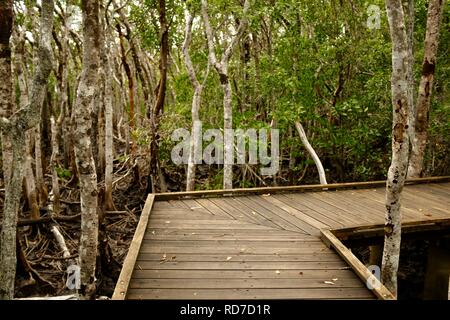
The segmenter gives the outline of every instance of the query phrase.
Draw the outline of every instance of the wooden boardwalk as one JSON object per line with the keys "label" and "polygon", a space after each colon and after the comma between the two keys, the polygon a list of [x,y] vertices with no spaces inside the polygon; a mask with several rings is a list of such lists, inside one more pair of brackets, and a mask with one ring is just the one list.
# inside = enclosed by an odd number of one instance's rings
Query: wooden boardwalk
{"label": "wooden boardwalk", "polygon": [[[297,190],[277,188],[257,190],[258,195],[251,195],[246,192],[224,197],[204,197],[205,193],[182,193],[149,197],[114,295],[118,299],[356,299],[372,299],[376,298],[343,259],[323,243],[320,237],[322,229],[336,229],[379,224],[384,223],[384,188],[380,182],[371,184],[356,184],[358,189],[342,190],[332,185],[327,191],[316,191],[324,188],[312,188],[314,192],[286,192]],[[438,183],[406,185],[402,198],[403,222],[450,219],[450,184],[437,179]]]}

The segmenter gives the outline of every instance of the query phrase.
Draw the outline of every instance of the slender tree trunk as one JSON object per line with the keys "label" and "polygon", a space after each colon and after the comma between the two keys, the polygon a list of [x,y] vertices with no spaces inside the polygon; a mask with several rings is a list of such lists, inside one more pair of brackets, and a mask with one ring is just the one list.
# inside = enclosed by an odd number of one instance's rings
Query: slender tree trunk
{"label": "slender tree trunk", "polygon": [[24,166],[24,175],[23,180],[25,188],[28,205],[31,212],[29,216],[33,219],[38,219],[40,216],[38,201],[37,196],[37,192],[34,174],[32,167],[33,157],[32,158],[31,142],[32,136],[31,132],[27,132],[25,139],[25,148],[26,152]]}
{"label": "slender tree trunk", "polygon": [[[40,215],[39,209],[37,189],[36,186],[35,175],[33,171],[33,157],[32,140],[34,136],[30,129],[30,131],[26,133],[25,142],[26,146],[25,147],[26,152],[24,166],[24,174],[23,183],[28,206],[31,212],[30,217],[33,219],[38,219]],[[17,34],[15,31],[16,36],[15,55],[15,64],[14,70],[17,77],[20,96],[18,109],[25,108],[29,103],[29,91],[28,80],[26,74],[26,66],[24,62],[24,56],[25,52],[24,47],[25,39],[23,33]]]}
{"label": "slender tree trunk", "polygon": [[50,162],[52,170],[52,194],[51,198],[52,202],[52,213],[56,215],[60,214],[60,192],[58,176],[57,171],[58,164],[59,148],[58,140],[57,138],[58,134],[57,125],[54,117],[51,117],[51,123],[52,145],[52,153]]}
{"label": "slender tree trunk", "polygon": [[166,191],[166,186],[159,162],[158,158],[159,150],[159,144],[157,140],[157,135],[159,124],[159,118],[164,109],[164,105],[166,94],[167,73],[169,52],[169,26],[167,22],[166,11],[166,0],[159,0],[158,4],[160,35],[160,44],[161,48],[160,52],[159,67],[160,77],[158,85],[155,91],[156,97],[155,105],[151,113],[150,124],[151,133],[150,152],[150,175],[149,175],[147,191],[150,192],[155,192],[155,188],[157,177],[160,181],[159,185],[162,193]]}
{"label": "slender tree trunk", "polygon": [[224,166],[223,189],[232,189],[233,185],[234,144],[234,136],[232,132],[232,89],[228,74],[228,64],[234,49],[236,45],[241,38],[247,26],[248,22],[246,15],[250,7],[250,0],[245,0],[243,7],[243,17],[239,23],[237,33],[232,39],[222,56],[220,62],[217,59],[215,51],[214,34],[210,22],[208,11],[208,4],[207,0],[201,0],[202,15],[208,44],[208,52],[209,62],[216,70],[219,76],[222,88],[224,92],[223,104],[224,110]]}
{"label": "slender tree trunk", "polygon": [[[42,2],[40,29],[40,40],[38,52],[38,56],[31,94],[30,104],[11,115],[9,119],[2,117],[0,123],[2,130],[11,141],[13,158],[11,164],[11,175],[6,186],[4,211],[2,227],[0,238],[0,299],[12,299],[14,294],[14,283],[16,268],[16,232],[20,199],[22,189],[23,169],[25,151],[25,135],[28,130],[39,124],[42,106],[46,95],[46,84],[52,68],[52,56],[51,37],[53,26],[53,12],[54,4],[52,0]],[[0,87],[0,101],[2,105],[2,111],[8,110],[12,103],[11,61],[10,56],[9,39],[11,35],[11,30],[13,14],[11,1],[4,1],[0,6],[0,77],[5,84]]]}
{"label": "slender tree trunk", "polygon": [[79,252],[81,267],[81,292],[87,298],[91,298],[95,295],[96,285],[95,272],[98,241],[97,188],[97,179],[96,168],[92,151],[91,136],[92,124],[91,115],[97,96],[98,77],[97,72],[99,65],[99,31],[99,0],[82,0],[83,16],[83,66],[74,109],[75,117],[74,144],[76,161],[80,182],[81,206],[81,235]]}
{"label": "slender tree trunk", "polygon": [[436,59],[439,41],[439,36],[443,13],[443,9],[445,6],[445,0],[429,0],[426,34],[425,37],[425,51],[422,67],[422,73],[420,82],[417,102],[417,106],[415,112],[415,131],[411,142],[412,148],[408,171],[408,178],[416,178],[423,175],[424,158],[428,135],[427,131],[428,127],[428,115],[431,103],[436,64]]}
{"label": "slender tree trunk", "polygon": [[121,55],[122,64],[126,74],[128,82],[129,104],[129,116],[130,130],[134,131],[135,125],[135,109],[134,102],[135,98],[134,93],[135,89],[134,88],[135,84],[130,65],[128,62],[126,54],[124,37],[119,23],[116,27],[119,35]]}
{"label": "slender tree trunk", "polygon": [[401,236],[401,208],[400,199],[405,180],[407,170],[409,150],[408,119],[409,108],[408,87],[410,83],[410,79],[408,79],[408,64],[410,60],[408,56],[408,43],[405,25],[405,16],[401,0],[386,0],[386,6],[392,42],[392,98],[393,114],[392,137],[392,161],[388,173],[386,193],[385,234],[384,247],[382,263],[382,282],[396,297],[397,293],[397,274],[399,263]]}
{"label": "slender tree trunk", "polygon": [[414,0],[403,0],[403,5],[405,16],[405,22],[407,35],[408,47],[408,77],[409,81],[408,92],[408,103],[411,108],[410,112],[408,115],[408,131],[410,142],[413,140],[415,133],[415,104],[414,100],[415,90],[414,65],[415,60],[414,43],[415,14],[415,7]]}
{"label": "slender tree trunk", "polygon": [[42,155],[42,135],[41,124],[38,124],[34,130],[35,144],[35,164],[36,180],[36,184],[39,196],[39,205],[44,206],[48,198],[48,191],[46,185],[44,181],[44,172],[42,162],[43,162]]}
{"label": "slender tree trunk", "polygon": [[[113,141],[114,138],[113,133],[113,86],[112,77],[108,76],[104,78],[104,97],[105,123],[105,209],[109,211],[116,211],[112,195],[113,189],[113,147],[114,149]],[[105,24],[105,34],[104,53],[102,61],[105,74],[109,75],[112,73],[110,49],[112,41],[109,26]]]}
{"label": "slender tree trunk", "polygon": [[[6,131],[2,130],[1,134],[2,146],[2,152],[3,172],[5,184],[5,202],[3,212],[2,227],[0,235],[0,299],[12,299],[14,295],[14,285],[16,261],[16,233],[18,202],[18,192],[13,190],[13,183],[17,185],[17,179],[12,178],[13,156],[11,137]],[[12,0],[4,1],[0,4],[0,80],[0,111],[2,117],[9,117],[12,111],[13,95],[10,38],[12,33],[13,17]],[[10,197],[15,195],[14,200]]]}
{"label": "slender tree trunk", "polygon": [[325,171],[319,157],[317,155],[314,149],[311,145],[308,140],[305,132],[300,122],[295,122],[295,125],[298,132],[300,136],[302,142],[310,155],[313,159],[316,166],[319,174],[320,182],[322,185],[326,185],[327,183]]}
{"label": "slender tree trunk", "polygon": [[[204,85],[204,83],[200,84],[197,78],[195,71],[189,52],[189,48],[192,38],[192,32],[193,16],[187,7],[185,10],[185,19],[186,23],[185,32],[185,37],[183,45],[183,54],[189,78],[194,88],[194,96],[193,96],[191,112],[192,116],[192,133],[190,142],[186,189],[187,191],[191,191],[195,190],[195,174],[197,162],[201,161],[201,156],[199,146],[203,143],[195,138],[202,133],[198,132],[200,125],[199,111],[201,103],[201,97]],[[205,77],[205,81],[207,79],[209,67]]]}
{"label": "slender tree trunk", "polygon": [[[13,107],[12,71],[11,58],[10,38],[12,34],[13,17],[12,0],[2,1],[0,8],[0,78],[2,79],[0,82],[0,116],[2,117],[9,118],[12,113]],[[12,152],[12,143],[9,136],[5,132],[1,131],[2,151],[3,175],[5,185],[8,185],[10,178],[11,180]]]}

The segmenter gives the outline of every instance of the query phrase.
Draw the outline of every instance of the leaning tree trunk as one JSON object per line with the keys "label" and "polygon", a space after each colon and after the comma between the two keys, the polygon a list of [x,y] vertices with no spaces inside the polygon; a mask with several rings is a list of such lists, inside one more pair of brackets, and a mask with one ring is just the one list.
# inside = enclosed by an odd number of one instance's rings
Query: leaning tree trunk
{"label": "leaning tree trunk", "polygon": [[92,298],[96,291],[95,275],[98,235],[97,194],[97,177],[91,142],[91,134],[92,126],[91,113],[94,108],[98,81],[97,70],[99,66],[99,32],[101,32],[99,25],[99,0],[82,0],[83,14],[83,66],[74,109],[75,125],[73,136],[76,162],[80,181],[81,211],[81,233],[79,254],[81,267],[81,292],[85,298]]}
{"label": "leaning tree trunk", "polygon": [[[9,119],[2,117],[0,125],[4,133],[11,142],[13,159],[10,165],[11,174],[7,183],[5,193],[5,201],[2,228],[0,236],[0,299],[12,299],[14,294],[14,283],[16,267],[16,232],[20,200],[22,188],[23,166],[25,151],[25,142],[26,132],[40,123],[42,106],[46,95],[46,86],[52,67],[52,55],[51,38],[53,26],[53,14],[54,4],[53,0],[42,1],[40,28],[40,37],[37,64],[32,86],[30,104],[12,115]],[[11,65],[9,43],[13,15],[12,10],[12,2],[4,1],[0,7],[0,77],[3,84],[0,91],[0,101],[2,105],[2,111],[12,104]]]}
{"label": "leaning tree trunk", "polygon": [[295,124],[297,130],[300,136],[301,140],[308,152],[311,156],[317,168],[319,175],[320,182],[322,185],[326,185],[327,183],[325,171],[319,157],[317,155],[314,149],[311,145],[308,140],[305,132],[301,123],[297,121]]}
{"label": "leaning tree trunk", "polygon": [[408,98],[408,88],[409,84],[408,73],[409,54],[407,36],[405,25],[405,17],[401,0],[386,0],[386,6],[392,42],[392,75],[391,82],[393,113],[392,146],[392,159],[388,174],[386,193],[385,232],[384,248],[382,262],[382,282],[396,297],[397,293],[397,273],[399,264],[401,237],[401,210],[400,197],[404,184],[408,165],[409,145],[409,138],[407,130],[408,126],[408,113],[410,108]]}
{"label": "leaning tree trunk", "polygon": [[417,104],[415,112],[415,131],[411,142],[412,148],[408,171],[408,178],[415,178],[420,177],[423,173],[424,158],[427,141],[428,117],[432,94],[435,71],[437,51],[439,42],[439,34],[443,13],[443,9],[445,5],[445,0],[430,0],[428,9],[426,35],[425,36],[425,50],[422,68],[422,72],[418,95]]}

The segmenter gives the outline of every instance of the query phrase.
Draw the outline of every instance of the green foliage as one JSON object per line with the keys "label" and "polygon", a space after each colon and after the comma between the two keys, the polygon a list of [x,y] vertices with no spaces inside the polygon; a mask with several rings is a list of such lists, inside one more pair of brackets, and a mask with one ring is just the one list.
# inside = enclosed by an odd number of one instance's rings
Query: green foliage
{"label": "green foliage", "polygon": [[59,166],[58,165],[55,169],[59,178],[59,179],[63,180],[68,181],[72,178],[72,171],[69,169],[64,168]]}

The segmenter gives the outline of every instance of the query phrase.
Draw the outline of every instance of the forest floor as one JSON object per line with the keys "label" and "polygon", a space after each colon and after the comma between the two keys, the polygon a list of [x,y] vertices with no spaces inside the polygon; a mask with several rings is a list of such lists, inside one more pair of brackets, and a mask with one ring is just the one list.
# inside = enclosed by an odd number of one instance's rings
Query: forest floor
{"label": "forest floor", "polygon": [[[24,201],[22,203],[22,212],[19,219],[23,223],[18,228],[18,232],[20,241],[17,249],[18,257],[15,292],[15,298],[55,296],[74,294],[76,292],[67,288],[68,268],[72,265],[79,265],[77,261],[80,235],[80,212],[79,191],[77,187],[70,187],[71,183],[61,184],[61,212],[58,216],[68,220],[63,222],[58,219],[44,219],[50,217],[48,206],[41,209],[41,218],[44,222],[32,223]],[[97,265],[97,281],[98,287],[97,296],[111,297],[135,230],[146,198],[146,186],[144,182],[147,178],[143,159],[136,158],[128,160],[128,163],[115,163],[113,199],[117,210],[105,212],[103,222],[100,226],[99,253]],[[70,254],[70,258],[63,258],[63,254],[52,231],[53,226],[57,227],[64,239]],[[0,210],[3,211],[4,191],[0,195]]]}

